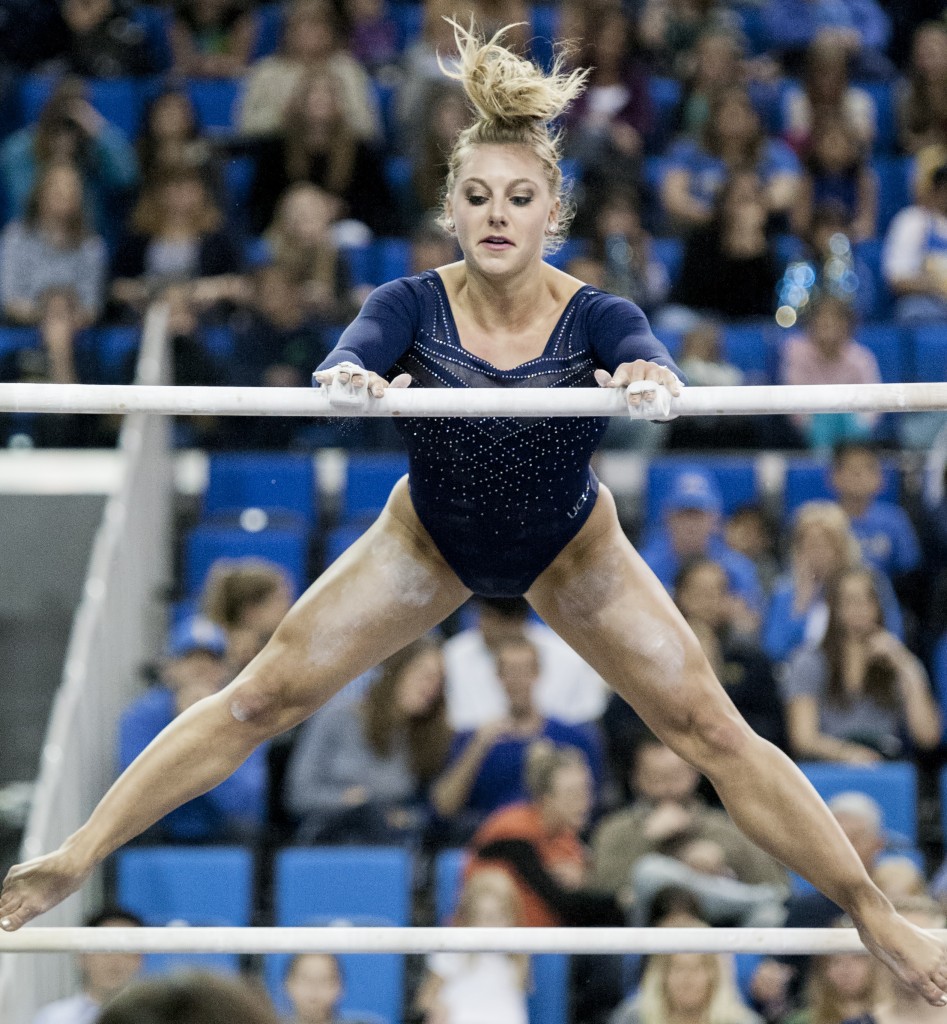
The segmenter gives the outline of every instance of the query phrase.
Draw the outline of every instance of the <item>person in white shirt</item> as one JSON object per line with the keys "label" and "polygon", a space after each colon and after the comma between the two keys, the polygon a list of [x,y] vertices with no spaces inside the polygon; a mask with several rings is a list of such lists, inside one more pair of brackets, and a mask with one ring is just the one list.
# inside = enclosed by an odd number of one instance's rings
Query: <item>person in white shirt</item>
{"label": "person in white shirt", "polygon": [[445,643],[443,650],[446,668],[446,697],[449,723],[457,731],[475,730],[489,722],[506,717],[509,709],[506,694],[496,672],[496,652],[505,640],[527,637],[539,653],[540,676],[535,692],[536,709],[543,715],[572,725],[600,719],[609,696],[606,684],[570,647],[545,625],[528,621],[529,605],[521,598],[478,598],[479,620],[477,627],[462,631]]}
{"label": "person in white shirt", "polygon": [[[80,993],[48,1004],[40,1009],[34,1019],[34,1024],[94,1024],[98,1019],[102,1007],[141,973],[142,956],[134,953],[82,953],[77,960],[82,986]],[[142,927],[143,921],[135,915],[120,908],[103,909],[85,921],[85,927]]]}

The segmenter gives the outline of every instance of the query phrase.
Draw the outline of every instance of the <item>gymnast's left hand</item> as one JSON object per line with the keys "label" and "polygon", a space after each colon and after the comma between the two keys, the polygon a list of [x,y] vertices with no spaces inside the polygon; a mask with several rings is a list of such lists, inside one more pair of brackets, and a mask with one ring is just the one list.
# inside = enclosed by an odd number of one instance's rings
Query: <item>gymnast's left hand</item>
{"label": "gymnast's left hand", "polygon": [[0,895],[0,928],[7,932],[15,931],[34,918],[52,908],[81,887],[90,874],[94,866],[82,861],[64,846],[58,850],[11,867],[4,881]]}
{"label": "gymnast's left hand", "polygon": [[[672,371],[654,362],[643,360],[637,360],[630,363],[621,363],[612,375],[603,369],[596,370],[594,375],[600,387],[626,388],[629,412],[634,418],[671,419],[675,415],[670,412],[670,397],[678,397],[684,385]],[[658,386],[649,387],[650,382]]]}

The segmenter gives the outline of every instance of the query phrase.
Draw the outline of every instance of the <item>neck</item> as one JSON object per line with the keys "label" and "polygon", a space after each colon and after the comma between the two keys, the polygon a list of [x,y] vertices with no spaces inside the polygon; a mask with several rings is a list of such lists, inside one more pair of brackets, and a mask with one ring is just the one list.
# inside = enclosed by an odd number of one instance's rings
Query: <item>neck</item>
{"label": "neck", "polygon": [[871,503],[871,498],[864,498],[839,496],[836,501],[850,518],[859,518],[866,512]]}
{"label": "neck", "polygon": [[499,279],[485,277],[468,266],[463,281],[458,289],[457,296],[466,312],[485,332],[500,331],[513,333],[518,328],[525,327],[535,321],[537,308],[536,298],[538,290],[542,289],[542,262],[532,264],[516,275]]}
{"label": "neck", "polygon": [[669,1011],[668,1018],[668,1024],[704,1024],[706,1018],[704,1009],[696,1009],[687,1011]]}

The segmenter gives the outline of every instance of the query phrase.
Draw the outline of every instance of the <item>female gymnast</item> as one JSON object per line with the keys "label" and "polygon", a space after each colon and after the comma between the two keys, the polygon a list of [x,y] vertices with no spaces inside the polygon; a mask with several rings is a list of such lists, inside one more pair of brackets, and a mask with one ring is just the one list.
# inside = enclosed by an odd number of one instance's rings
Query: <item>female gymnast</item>
{"label": "female gymnast", "polygon": [[[871,881],[834,818],[792,762],[748,728],[718,683],[692,631],[620,529],[612,497],[590,472],[589,458],[604,429],[605,419],[411,419],[399,423],[410,453],[410,476],[397,484],[377,523],[310,586],[263,650],[228,687],[181,714],[118,779],[86,822],[55,851],[11,868],[0,895],[0,926],[12,932],[74,892],[105,857],[180,804],[218,785],[262,742],[307,718],[348,682],[435,626],[473,593],[524,594],[542,618],[630,703],[658,736],[711,780],[734,820],[758,845],[813,883],[850,915],[867,947],[930,1003],[947,1005],[947,949],[899,915]],[[393,385],[461,387],[602,386],[626,388],[629,402],[653,411],[681,388],[672,363],[636,306],[587,286],[543,262],[544,249],[567,227],[556,141],[547,127],[582,89],[585,72],[543,71],[504,48],[498,35],[487,41],[455,24],[459,55],[450,75],[461,81],[478,117],[458,138],[450,159],[443,216],[463,250],[463,261],[377,288],[316,376],[319,383],[372,401]]]}

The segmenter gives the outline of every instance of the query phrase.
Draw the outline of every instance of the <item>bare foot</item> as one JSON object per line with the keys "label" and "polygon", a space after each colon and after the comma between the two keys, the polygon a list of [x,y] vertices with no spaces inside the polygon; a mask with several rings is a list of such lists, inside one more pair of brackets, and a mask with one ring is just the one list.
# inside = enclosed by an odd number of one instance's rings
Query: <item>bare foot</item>
{"label": "bare foot", "polygon": [[947,949],[942,942],[895,912],[889,912],[880,915],[869,924],[865,922],[857,925],[860,937],[866,948],[891,970],[903,985],[920,995],[932,1005],[939,1006],[947,1005]]}
{"label": "bare foot", "polygon": [[76,869],[74,858],[62,851],[56,851],[12,867],[5,878],[0,895],[0,928],[9,932],[15,931],[34,918],[50,909],[81,887],[90,872]]}

